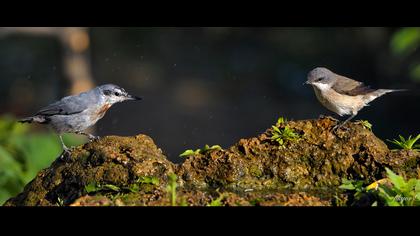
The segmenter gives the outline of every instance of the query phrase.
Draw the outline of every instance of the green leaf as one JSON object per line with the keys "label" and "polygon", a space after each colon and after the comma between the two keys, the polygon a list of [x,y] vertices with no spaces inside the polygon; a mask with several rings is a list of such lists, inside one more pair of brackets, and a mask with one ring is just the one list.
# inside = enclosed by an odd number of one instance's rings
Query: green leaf
{"label": "green leaf", "polygon": [[279,117],[276,123],[276,126],[280,126],[282,123],[286,122],[285,118],[281,117]]}
{"label": "green leaf", "polygon": [[174,173],[170,173],[168,176],[168,184],[166,188],[170,195],[171,204],[172,206],[176,206],[176,194],[177,184],[176,179],[177,181],[177,175]]}
{"label": "green leaf", "polygon": [[410,150],[408,149],[413,149],[413,147],[416,147],[415,143],[420,139],[420,134],[415,137],[416,138],[411,138],[411,134],[406,140],[403,136],[399,135],[399,140],[393,139],[395,140],[386,140],[388,141],[392,143],[393,143],[399,147],[403,149]]}
{"label": "green leaf", "polygon": [[402,189],[406,184],[403,178],[402,177],[397,175],[389,169],[390,168],[385,167],[387,174],[388,178],[390,179],[392,183],[395,187],[397,189]]}
{"label": "green leaf", "polygon": [[208,205],[209,206],[222,206],[222,202],[221,201],[223,197],[224,196],[220,197],[211,201]]}
{"label": "green leaf", "polygon": [[96,184],[97,183],[93,182],[85,186],[85,191],[88,193],[90,193],[98,191],[99,189]]}
{"label": "green leaf", "polygon": [[280,129],[278,127],[274,126],[272,126],[272,128],[275,132],[280,133],[281,133]]}
{"label": "green leaf", "polygon": [[420,199],[420,181],[419,179],[416,183],[415,188],[416,196],[417,194]]}
{"label": "green leaf", "polygon": [[357,188],[353,185],[353,181],[345,179],[345,178],[342,179],[342,184],[338,187],[341,189],[350,190],[354,190]]}
{"label": "green leaf", "polygon": [[109,184],[104,185],[102,187],[103,189],[107,189],[118,192],[119,190],[120,192],[120,188],[117,186]]}
{"label": "green leaf", "polygon": [[144,177],[139,177],[136,181],[136,183],[146,184],[159,185],[159,179],[157,177],[153,176],[146,176]]}
{"label": "green leaf", "polygon": [[185,151],[178,156],[182,157],[185,157],[190,156],[196,154],[193,150],[190,149]]}
{"label": "green leaf", "polygon": [[133,184],[129,185],[128,189],[130,192],[137,193],[140,189],[139,185],[137,184]]}

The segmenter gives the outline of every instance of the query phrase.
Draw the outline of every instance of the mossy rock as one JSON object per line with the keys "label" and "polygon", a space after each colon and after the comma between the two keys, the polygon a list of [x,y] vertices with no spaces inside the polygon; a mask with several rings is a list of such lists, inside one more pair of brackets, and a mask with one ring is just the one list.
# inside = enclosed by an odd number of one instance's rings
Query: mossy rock
{"label": "mossy rock", "polygon": [[[87,194],[85,187],[92,183],[96,185],[109,185],[119,187],[128,187],[141,177],[154,177],[159,179],[159,186],[155,187],[166,186],[167,175],[174,172],[174,164],[168,161],[150,137],[142,135],[132,137],[125,137],[109,136],[101,139],[75,148],[69,156],[66,156],[62,159],[58,159],[48,168],[41,171],[36,178],[26,185],[23,192],[14,198],[7,201],[4,205],[26,205],[30,206],[37,205],[58,205],[61,199],[64,205],[70,204],[80,197]],[[105,191],[97,191],[101,193]]]}
{"label": "mossy rock", "polygon": [[[325,206],[334,205],[337,198],[345,201],[346,196],[339,187],[342,178],[366,180],[372,182],[385,177],[385,167],[389,167],[397,173],[410,178],[420,178],[420,152],[412,150],[404,150],[390,151],[386,144],[360,123],[350,121],[343,130],[332,131],[336,121],[328,117],[316,120],[291,121],[280,124],[279,129],[287,126],[300,136],[299,140],[288,141],[282,146],[271,139],[272,127],[256,137],[242,139],[230,148],[219,150],[211,150],[203,154],[197,154],[187,157],[184,163],[178,165],[168,161],[150,137],[143,135],[128,137],[109,136],[75,148],[72,153],[63,160],[57,159],[50,167],[43,170],[27,185],[22,193],[6,202],[4,206],[39,205],[105,206],[144,206],[171,205],[170,195],[167,190],[168,174],[174,173],[178,176],[176,198],[176,205],[195,206],[218,205],[228,206],[245,205]],[[138,178],[157,178],[156,183],[139,183]],[[86,186],[103,186],[93,191],[87,191]]]}

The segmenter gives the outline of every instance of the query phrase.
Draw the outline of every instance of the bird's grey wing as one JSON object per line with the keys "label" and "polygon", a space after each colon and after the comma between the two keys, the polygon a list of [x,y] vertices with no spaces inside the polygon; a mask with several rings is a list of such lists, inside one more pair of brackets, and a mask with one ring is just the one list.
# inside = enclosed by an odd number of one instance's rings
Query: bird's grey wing
{"label": "bird's grey wing", "polygon": [[50,116],[57,115],[68,115],[80,113],[86,109],[87,109],[87,106],[82,104],[84,104],[81,98],[73,96],[68,96],[70,97],[66,97],[61,100],[51,104],[44,108],[43,108],[36,113],[36,115]]}
{"label": "bird's grey wing", "polygon": [[344,94],[352,96],[363,95],[373,91],[375,91],[375,89],[371,89],[370,87],[365,85],[361,82],[350,79],[346,77],[337,75],[338,79],[339,78],[336,82],[332,87],[335,91],[341,94]]}

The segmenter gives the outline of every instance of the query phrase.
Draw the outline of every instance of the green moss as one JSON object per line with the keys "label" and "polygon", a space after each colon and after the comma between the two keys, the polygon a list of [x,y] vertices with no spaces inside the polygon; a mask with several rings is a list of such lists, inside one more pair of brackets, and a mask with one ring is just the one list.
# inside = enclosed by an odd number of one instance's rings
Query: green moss
{"label": "green moss", "polygon": [[263,174],[262,170],[258,167],[260,166],[254,165],[252,165],[249,170],[250,174],[253,176],[258,178],[262,176]]}

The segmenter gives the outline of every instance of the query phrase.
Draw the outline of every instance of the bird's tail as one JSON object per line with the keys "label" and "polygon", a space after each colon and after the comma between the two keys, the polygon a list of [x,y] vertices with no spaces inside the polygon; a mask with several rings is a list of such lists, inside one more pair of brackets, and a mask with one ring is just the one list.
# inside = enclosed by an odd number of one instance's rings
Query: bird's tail
{"label": "bird's tail", "polygon": [[23,118],[19,120],[18,121],[18,122],[23,123],[30,123],[34,122],[39,123],[45,123],[46,121],[47,120],[43,117],[37,116],[31,116],[33,117],[29,117]]}
{"label": "bird's tail", "polygon": [[33,121],[33,117],[28,117],[26,118],[24,118],[17,121],[20,123],[32,123]]}
{"label": "bird's tail", "polygon": [[366,103],[368,103],[373,100],[387,93],[394,92],[408,91],[406,90],[408,89],[379,89],[365,95]]}

